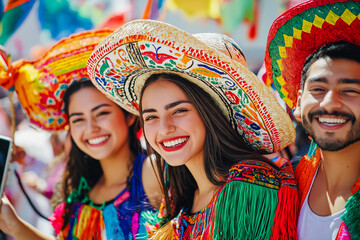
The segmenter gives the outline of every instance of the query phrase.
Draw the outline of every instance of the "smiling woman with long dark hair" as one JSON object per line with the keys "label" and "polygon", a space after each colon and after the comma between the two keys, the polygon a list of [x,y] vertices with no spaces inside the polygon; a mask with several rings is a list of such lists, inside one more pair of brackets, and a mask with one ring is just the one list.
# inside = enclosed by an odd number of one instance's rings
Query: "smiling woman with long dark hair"
{"label": "smiling woman with long dark hair", "polygon": [[[146,238],[147,232],[142,212],[151,211],[159,205],[162,197],[159,183],[151,162],[142,148],[137,135],[140,129],[139,117],[117,105],[96,89],[89,79],[86,67],[86,62],[94,47],[111,31],[107,30],[96,30],[73,35],[60,41],[38,61],[27,65],[23,70],[15,75],[19,77],[16,87],[20,99],[29,116],[31,122],[42,128],[52,131],[61,130],[67,127],[71,138],[71,149],[65,171],[63,185],[63,201],[56,209],[50,220],[58,237],[62,239],[124,239],[128,240]],[[54,237],[45,235],[18,217],[8,200],[4,197],[0,216],[0,229],[18,239],[54,239]]]}
{"label": "smiling woman with long dark hair", "polygon": [[161,218],[149,232],[150,239],[296,239],[296,220],[298,199],[294,177],[290,163],[285,159],[275,164],[261,154],[276,152],[290,144],[294,139],[294,129],[289,117],[276,101],[269,89],[247,68],[245,58],[239,47],[232,39],[220,34],[189,34],[168,24],[149,20],[137,20],[124,25],[103,41],[94,51],[88,61],[89,75],[95,85],[117,103],[130,111],[140,111],[140,117],[148,147],[148,153],[154,156],[161,181],[165,200]]}

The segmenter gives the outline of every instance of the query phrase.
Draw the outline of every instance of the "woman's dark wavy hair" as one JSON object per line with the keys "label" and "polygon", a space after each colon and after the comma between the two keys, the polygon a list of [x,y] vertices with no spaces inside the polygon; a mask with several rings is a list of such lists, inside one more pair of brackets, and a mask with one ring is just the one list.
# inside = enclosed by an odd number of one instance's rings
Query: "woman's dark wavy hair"
{"label": "woman's dark wavy hair", "polygon": [[[90,188],[93,188],[103,174],[101,166],[98,160],[92,158],[78,148],[78,147],[71,137],[72,147],[69,155],[69,159],[66,166],[63,178],[63,194],[65,202],[65,211],[63,229],[67,226],[71,218],[72,204],[66,201],[72,191],[78,189],[81,177],[85,178]],[[88,78],[83,80],[74,82],[66,91],[63,99],[65,107],[65,111],[68,117],[68,111],[71,95],[84,88],[95,88],[95,87]],[[140,124],[138,116],[132,125],[129,129],[129,144],[131,152],[135,156],[142,151],[141,145],[139,140],[137,137],[137,133],[140,129]],[[131,114],[121,108],[125,116]],[[84,197],[87,192],[84,192],[80,198]],[[129,189],[132,186],[128,186]]]}
{"label": "woman's dark wavy hair", "polygon": [[[178,75],[169,73],[152,74],[146,81],[140,95],[140,116],[142,116],[142,97],[145,90],[150,84],[160,79],[164,79],[176,84],[181,88],[194,106],[198,112],[206,128],[206,133],[204,145],[204,157],[205,171],[208,178],[213,184],[220,186],[224,184],[229,174],[229,169],[235,164],[245,160],[256,160],[264,162],[278,169],[276,165],[260,154],[249,148],[242,138],[226,119],[209,94],[195,84],[185,79]],[[166,217],[162,220],[165,222],[175,217],[183,207],[190,208],[193,202],[194,193],[197,187],[195,179],[185,165],[173,167],[165,164],[164,160],[147,142],[148,154],[154,154],[156,157],[156,167],[159,173],[163,192],[165,199]],[[142,117],[139,117],[143,127],[144,122]],[[165,177],[165,167],[167,172]],[[171,192],[171,197],[167,194]],[[144,132],[145,138],[147,134]]]}

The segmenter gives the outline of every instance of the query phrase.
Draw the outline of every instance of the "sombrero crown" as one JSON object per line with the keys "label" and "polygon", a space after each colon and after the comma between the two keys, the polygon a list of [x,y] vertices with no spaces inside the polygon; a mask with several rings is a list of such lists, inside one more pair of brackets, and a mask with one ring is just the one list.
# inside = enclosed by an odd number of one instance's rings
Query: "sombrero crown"
{"label": "sombrero crown", "polygon": [[249,70],[244,66],[245,60],[237,45],[230,39],[220,34],[201,34],[191,35],[173,26],[160,22],[148,20],[137,20],[124,25],[102,41],[94,51],[88,61],[88,69],[89,75],[95,86],[124,108],[133,113],[138,115],[139,94],[147,78],[155,73],[169,72],[177,74],[194,83],[210,94],[228,120],[250,146],[259,152],[271,152],[278,151],[292,142],[295,135],[292,123],[286,113],[282,109],[266,86]]}
{"label": "sombrero crown", "polygon": [[23,60],[19,62],[15,62],[10,69],[9,79],[3,83],[9,88],[14,85],[20,102],[26,113],[31,123],[40,128],[51,131],[62,130],[68,124],[68,120],[64,110],[63,95],[70,84],[75,81],[79,81],[84,78],[88,78],[86,63],[91,53],[100,41],[113,31],[108,30],[94,30],[72,35],[61,40],[45,53],[43,57],[36,61],[31,62]]}
{"label": "sombrero crown", "polygon": [[332,42],[346,41],[360,46],[360,0],[346,1],[348,0],[310,0],[297,5],[285,12],[276,19],[272,25],[269,32],[265,56],[265,61],[268,77],[272,80],[280,95],[290,108],[293,108],[296,104],[298,90],[300,89],[301,77],[302,69],[307,58],[310,55],[322,46]]}

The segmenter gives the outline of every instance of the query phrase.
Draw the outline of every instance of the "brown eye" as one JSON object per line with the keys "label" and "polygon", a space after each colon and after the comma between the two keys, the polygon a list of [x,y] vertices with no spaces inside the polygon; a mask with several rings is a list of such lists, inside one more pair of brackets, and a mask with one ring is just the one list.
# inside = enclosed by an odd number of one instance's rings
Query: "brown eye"
{"label": "brown eye", "polygon": [[156,116],[150,115],[148,117],[147,115],[144,119],[144,121],[148,121],[152,120],[156,118]]}
{"label": "brown eye", "polygon": [[356,96],[360,94],[360,91],[356,89],[345,89],[347,90],[343,90],[342,92],[349,95],[354,96]]}
{"label": "brown eye", "polygon": [[78,118],[71,121],[72,125],[73,124],[79,123],[85,120],[81,118]]}
{"label": "brown eye", "polygon": [[97,116],[101,116],[110,114],[111,113],[107,111],[103,111],[99,113],[98,112]]}
{"label": "brown eye", "polygon": [[185,109],[177,109],[174,113],[174,114],[179,113],[186,112],[189,110]]}

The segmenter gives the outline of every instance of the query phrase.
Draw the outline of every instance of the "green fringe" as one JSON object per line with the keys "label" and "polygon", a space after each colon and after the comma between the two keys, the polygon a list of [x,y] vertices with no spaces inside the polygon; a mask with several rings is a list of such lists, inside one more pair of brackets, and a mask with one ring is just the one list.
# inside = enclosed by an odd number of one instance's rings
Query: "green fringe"
{"label": "green fringe", "polygon": [[353,239],[360,239],[360,190],[359,190],[349,198],[345,206],[346,210],[342,216],[342,219],[347,227],[349,231],[352,240]]}
{"label": "green fringe", "polygon": [[213,239],[247,239],[258,240],[270,239],[272,232],[272,228],[278,202],[278,190],[265,187],[250,183],[235,180],[226,184],[219,195],[215,211],[215,221],[213,224]]}

